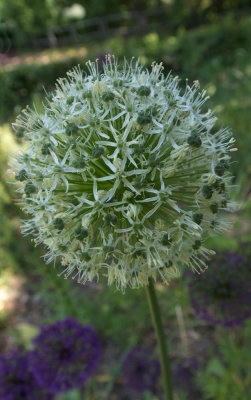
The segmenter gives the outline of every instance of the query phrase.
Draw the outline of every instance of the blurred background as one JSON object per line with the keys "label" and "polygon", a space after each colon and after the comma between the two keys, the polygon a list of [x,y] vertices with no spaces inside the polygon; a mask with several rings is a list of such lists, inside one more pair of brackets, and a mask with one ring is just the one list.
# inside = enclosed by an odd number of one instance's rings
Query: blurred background
{"label": "blurred background", "polygon": [[[219,119],[219,126],[228,124],[232,129],[239,151],[233,154],[232,170],[235,186],[232,197],[240,203],[240,209],[231,216],[232,229],[223,236],[209,241],[210,247],[218,250],[223,259],[211,263],[217,280],[217,266],[235,268],[237,283],[240,277],[239,288],[247,291],[245,307],[251,307],[251,287],[242,283],[251,281],[250,242],[251,182],[251,0],[22,0],[0,0],[0,255],[0,352],[4,354],[14,349],[30,349],[41,324],[52,324],[70,315],[80,322],[94,327],[102,343],[102,356],[97,371],[80,392],[75,390],[57,395],[56,399],[73,400],[125,400],[130,399],[161,400],[160,384],[157,380],[152,386],[142,390],[129,386],[123,372],[123,362],[132,348],[145,347],[155,355],[156,343],[143,290],[128,290],[125,295],[112,288],[107,288],[102,282],[81,286],[69,280],[58,277],[56,267],[44,264],[43,249],[34,247],[30,239],[20,235],[20,220],[24,217],[15,202],[16,197],[8,170],[8,159],[23,146],[22,139],[14,135],[10,126],[22,108],[29,104],[41,109],[44,94],[52,89],[57,78],[64,76],[69,69],[79,63],[85,70],[85,61],[99,58],[101,65],[107,53],[115,54],[119,58],[137,56],[148,67],[154,61],[163,63],[166,73],[170,72],[190,81],[199,80],[202,88],[206,88],[210,96],[209,107],[214,109]],[[170,342],[176,400],[249,400],[251,389],[251,322],[248,311],[240,322],[224,323],[222,298],[217,291],[200,293],[203,305],[209,313],[221,315],[222,320],[203,317],[194,306],[190,279],[201,279],[184,276],[166,288],[159,283],[157,287],[164,318],[165,329]],[[229,304],[238,304],[236,293],[228,286]],[[134,373],[140,373],[136,364]]]}

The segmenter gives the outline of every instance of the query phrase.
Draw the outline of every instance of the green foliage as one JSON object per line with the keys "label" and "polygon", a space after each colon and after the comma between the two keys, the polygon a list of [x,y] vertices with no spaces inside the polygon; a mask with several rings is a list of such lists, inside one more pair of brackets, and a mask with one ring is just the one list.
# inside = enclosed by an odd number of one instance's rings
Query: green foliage
{"label": "green foliage", "polygon": [[[161,13],[155,17],[153,11],[153,18],[155,25],[159,25],[159,19],[168,20],[168,30],[171,24],[174,27],[181,26],[190,28],[195,27],[203,23],[214,22],[221,22],[222,14],[231,13],[237,15],[245,12],[250,5],[249,0],[209,0],[205,1],[197,0],[192,0],[188,2],[185,0],[173,0],[169,1],[151,0],[129,0],[125,1],[107,0],[98,1],[94,0],[54,0],[0,0],[0,10],[1,20],[4,22],[0,28],[0,33],[4,44],[4,48],[12,47],[12,49],[25,48],[29,49],[31,41],[30,36],[32,35],[39,38],[46,36],[49,28],[71,22],[71,18],[65,17],[65,10],[77,3],[84,8],[87,18],[101,18],[109,14],[118,14],[124,12],[138,12],[146,15],[157,7],[161,8]],[[123,27],[123,20],[119,23],[115,20],[115,27]]]}
{"label": "green foliage", "polygon": [[[230,400],[249,400],[250,396],[250,389],[251,381],[249,364],[251,351],[250,340],[250,332],[247,327],[243,334],[239,333],[239,335],[230,337],[229,333],[224,331],[219,334],[220,339],[218,343],[220,351],[219,357],[211,357],[204,370],[198,374],[198,379],[202,386],[205,395],[205,399]],[[245,341],[246,346],[242,347],[238,346],[238,341],[240,340]]]}
{"label": "green foliage", "polygon": [[79,60],[70,58],[63,62],[55,62],[44,65],[40,64],[32,65],[21,65],[16,68],[9,71],[7,70],[0,70],[1,89],[0,98],[1,109],[0,110],[0,123],[13,119],[13,114],[18,114],[27,104],[31,104],[35,95],[43,96],[45,86],[48,92],[53,85],[54,85],[57,78],[65,75],[67,71],[77,64]]}
{"label": "green foliage", "polygon": [[56,22],[55,14],[51,6],[54,1],[42,0],[12,0],[11,2],[4,0],[0,0],[0,9],[1,21],[5,21],[0,30],[1,35],[7,43],[7,50],[9,45],[12,48],[17,48],[24,45],[30,40],[29,36],[41,32],[41,30],[45,30],[53,21]]}

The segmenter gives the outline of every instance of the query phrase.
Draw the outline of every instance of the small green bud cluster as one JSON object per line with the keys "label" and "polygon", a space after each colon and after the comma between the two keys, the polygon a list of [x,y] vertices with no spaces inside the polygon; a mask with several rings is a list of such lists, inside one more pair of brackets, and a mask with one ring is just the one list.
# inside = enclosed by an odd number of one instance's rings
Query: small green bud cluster
{"label": "small green bud cluster", "polygon": [[73,277],[82,283],[98,278],[102,273],[106,276],[109,284],[114,283],[123,290],[128,286],[135,287],[147,285],[150,277],[154,279],[160,278],[166,283],[178,275],[184,266],[199,272],[206,268],[205,261],[212,252],[203,245],[206,235],[221,231],[226,225],[222,212],[232,207],[228,199],[231,177],[229,173],[230,152],[234,141],[228,129],[217,129],[215,115],[204,107],[207,97],[205,91],[200,92],[196,84],[181,89],[178,77],[164,76],[162,66],[154,63],[149,71],[133,60],[120,65],[114,57],[108,56],[101,73],[98,69],[98,63],[88,63],[89,74],[84,74],[80,66],[69,72],[67,79],[59,79],[56,88],[47,99],[42,113],[27,109],[23,111],[14,126],[18,137],[25,137],[29,143],[28,151],[18,157],[13,167],[24,211],[31,216],[23,225],[23,233],[32,233],[36,243],[44,243],[48,249],[46,257],[49,262],[61,257],[64,275]]}
{"label": "small green bud cluster", "polygon": [[88,234],[88,230],[80,226],[81,227],[79,227],[75,230],[76,236],[79,240],[83,240],[83,239],[87,238]]}
{"label": "small green bud cluster", "polygon": [[107,92],[109,91],[105,92],[102,94],[102,99],[106,102],[114,100],[115,96],[113,92]]}
{"label": "small green bud cluster", "polygon": [[202,144],[202,142],[199,135],[197,133],[193,133],[192,135],[188,137],[187,142],[190,146],[197,148],[199,148]]}
{"label": "small green bud cluster", "polygon": [[16,175],[16,180],[20,181],[21,182],[22,182],[28,179],[28,174],[26,170],[24,169],[20,170]]}
{"label": "small green bud cluster", "polygon": [[220,160],[220,162],[216,165],[215,170],[216,174],[219,176],[223,176],[225,172],[225,171],[229,169],[229,165],[228,161],[224,160]]}

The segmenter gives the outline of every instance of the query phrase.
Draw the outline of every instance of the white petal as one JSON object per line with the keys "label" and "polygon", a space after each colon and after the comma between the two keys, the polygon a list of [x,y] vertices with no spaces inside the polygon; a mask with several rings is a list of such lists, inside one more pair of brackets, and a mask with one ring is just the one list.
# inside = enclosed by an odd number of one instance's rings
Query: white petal
{"label": "white petal", "polygon": [[96,178],[95,177],[96,181],[101,181],[99,182],[104,181],[106,181],[116,179],[116,175],[108,175],[110,176],[106,176],[101,178]]}
{"label": "white petal", "polygon": [[97,141],[96,144],[100,145],[104,145],[113,147],[117,147],[117,143],[116,142],[106,141]]}
{"label": "white petal", "polygon": [[126,172],[125,173],[126,176],[140,175],[148,172],[148,169],[137,169],[133,170]]}
{"label": "white petal", "polygon": [[111,163],[106,157],[102,156],[102,159],[107,166],[112,170],[112,172],[116,173],[117,172],[117,168],[114,166],[115,165]]}
{"label": "white petal", "polygon": [[50,149],[50,153],[54,160],[56,165],[59,165],[59,161],[56,154],[51,150]]}
{"label": "white petal", "polygon": [[52,136],[50,136],[50,139],[53,144],[57,147],[58,145],[58,143],[56,139]]}
{"label": "white petal", "polygon": [[93,184],[93,191],[94,199],[97,201],[99,201],[98,191],[97,188],[97,184],[96,179],[94,179]]}

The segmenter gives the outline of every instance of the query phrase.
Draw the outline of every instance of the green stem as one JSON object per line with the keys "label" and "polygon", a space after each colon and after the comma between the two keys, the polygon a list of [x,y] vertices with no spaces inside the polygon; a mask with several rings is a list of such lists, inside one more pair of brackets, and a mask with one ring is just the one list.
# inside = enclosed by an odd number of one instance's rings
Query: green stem
{"label": "green stem", "polygon": [[149,306],[154,327],[157,338],[158,345],[160,358],[161,369],[164,389],[165,396],[164,399],[167,400],[173,400],[171,377],[170,364],[168,352],[167,341],[166,341],[162,323],[161,318],[159,306],[156,295],[153,281],[150,277],[149,284],[146,288],[146,292]]}

